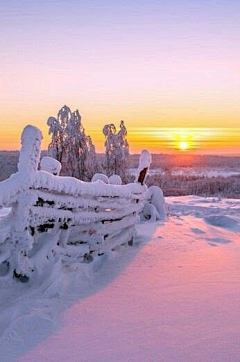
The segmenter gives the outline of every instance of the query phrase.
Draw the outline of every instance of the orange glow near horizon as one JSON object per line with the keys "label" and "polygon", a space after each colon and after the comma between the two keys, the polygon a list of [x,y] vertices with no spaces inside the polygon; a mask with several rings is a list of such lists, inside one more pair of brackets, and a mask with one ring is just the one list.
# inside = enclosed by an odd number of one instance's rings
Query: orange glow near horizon
{"label": "orange glow near horizon", "polygon": [[[190,154],[207,154],[230,155],[235,155],[240,156],[240,128],[214,128],[166,127],[128,127],[128,122],[126,122],[128,133],[127,139],[130,145],[130,150],[131,154],[140,153],[142,149],[146,148],[153,153],[164,153],[169,154],[173,153],[177,154],[182,152]],[[20,138],[23,127],[28,123],[23,124],[20,122],[14,126],[5,128],[0,125],[0,150],[20,150]],[[90,124],[86,128],[83,120],[86,133],[91,136],[96,148],[96,152],[104,152],[104,137],[102,133],[102,127],[106,122],[101,125],[97,128]],[[42,149],[47,149],[50,139],[47,125],[39,122],[39,127],[43,133]],[[33,121],[29,123],[34,125]],[[119,124],[115,122],[116,126]]]}
{"label": "orange glow near horizon", "polygon": [[182,127],[162,128],[146,128],[130,129],[128,137],[132,152],[135,152],[133,150],[141,151],[140,145],[148,149],[153,153],[180,153],[182,152],[192,154],[207,154],[230,155],[236,155],[240,156],[240,128],[186,128]]}

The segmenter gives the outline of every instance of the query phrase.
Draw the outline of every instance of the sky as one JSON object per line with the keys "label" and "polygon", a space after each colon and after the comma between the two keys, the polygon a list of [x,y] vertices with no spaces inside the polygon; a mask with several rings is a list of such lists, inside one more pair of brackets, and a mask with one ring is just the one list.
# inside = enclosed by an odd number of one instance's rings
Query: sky
{"label": "sky", "polygon": [[43,148],[47,147],[49,139],[46,121],[49,116],[56,116],[59,109],[66,104],[73,110],[79,109],[86,132],[91,135],[98,151],[102,151],[104,140],[101,130],[106,122],[118,125],[123,118],[128,129],[128,137],[132,153],[147,147],[150,151],[159,153],[183,151],[202,153],[240,154],[240,1],[170,0],[125,0],[90,0],[55,0],[0,0],[0,149],[19,149],[20,134],[25,125],[31,124],[40,128],[44,135]]}

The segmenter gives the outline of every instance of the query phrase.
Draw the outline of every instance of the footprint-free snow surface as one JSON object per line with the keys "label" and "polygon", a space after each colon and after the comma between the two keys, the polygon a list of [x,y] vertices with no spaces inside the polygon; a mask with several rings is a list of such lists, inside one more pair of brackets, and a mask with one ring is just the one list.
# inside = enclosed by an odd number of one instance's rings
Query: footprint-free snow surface
{"label": "footprint-free snow surface", "polygon": [[80,362],[199,362],[221,361],[232,362],[240,362],[240,200],[205,199],[191,196],[192,197],[167,198],[169,218],[164,224],[146,223],[137,226],[138,235],[134,246],[123,247],[110,255],[104,255],[96,262],[84,265],[56,266],[52,271],[45,269],[42,279],[24,284],[19,282],[0,279],[0,361],[43,362],[57,361]]}

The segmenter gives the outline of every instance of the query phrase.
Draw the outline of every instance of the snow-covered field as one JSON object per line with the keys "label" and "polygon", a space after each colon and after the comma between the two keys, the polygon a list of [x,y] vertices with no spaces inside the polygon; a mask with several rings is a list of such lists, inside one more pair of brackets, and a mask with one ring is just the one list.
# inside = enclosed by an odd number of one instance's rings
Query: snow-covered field
{"label": "snow-covered field", "polygon": [[[170,171],[172,176],[176,176],[197,177],[204,177],[208,178],[219,177],[223,177],[225,178],[233,176],[239,176],[240,172],[238,168],[236,169],[229,169],[221,168],[215,169],[197,167],[199,168],[187,167],[185,167],[183,168],[174,168]],[[149,174],[150,176],[157,175],[165,175],[166,173],[167,172],[159,168],[149,169]],[[132,168],[131,167],[130,172],[131,174],[136,175],[138,169]]]}
{"label": "snow-covered field", "polygon": [[82,362],[199,362],[221,361],[230,362],[240,361],[240,231],[240,200],[230,200],[206,199],[193,196],[183,197],[167,198],[169,218],[165,223],[143,223],[137,226],[138,235],[134,247],[124,247],[108,256],[104,255],[96,262],[84,265],[73,265],[63,270],[58,264],[53,271],[45,270],[41,280],[24,284],[14,281],[0,281],[0,361],[43,362],[55,361]]}

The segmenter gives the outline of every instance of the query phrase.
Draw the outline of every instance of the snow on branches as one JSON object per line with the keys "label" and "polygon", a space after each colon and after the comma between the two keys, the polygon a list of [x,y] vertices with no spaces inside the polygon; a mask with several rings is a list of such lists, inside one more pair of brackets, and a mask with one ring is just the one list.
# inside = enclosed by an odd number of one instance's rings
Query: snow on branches
{"label": "snow on branches", "polygon": [[105,125],[103,129],[103,133],[105,137],[105,162],[106,172],[108,176],[114,175],[115,174],[120,176],[124,181],[126,174],[126,170],[128,165],[129,151],[129,146],[128,142],[126,138],[127,134],[127,130],[124,124],[124,121],[120,121],[120,129],[118,133],[114,124],[109,124]]}
{"label": "snow on branches", "polygon": [[92,142],[91,137],[86,135],[81,121],[81,117],[78,110],[72,112],[66,105],[59,110],[57,118],[52,117],[48,118],[49,133],[52,137],[48,150],[49,155],[62,163],[62,175],[72,176],[86,181],[90,181],[97,168],[97,162],[95,148]]}

